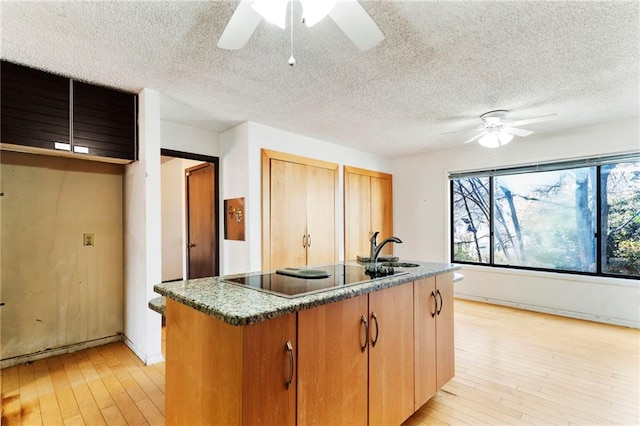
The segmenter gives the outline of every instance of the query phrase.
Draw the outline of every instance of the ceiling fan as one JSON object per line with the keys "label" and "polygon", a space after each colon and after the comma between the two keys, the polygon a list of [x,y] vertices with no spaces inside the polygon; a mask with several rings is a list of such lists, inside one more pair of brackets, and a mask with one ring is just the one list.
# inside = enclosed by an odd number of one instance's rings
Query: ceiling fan
{"label": "ceiling fan", "polygon": [[516,136],[525,137],[530,135],[535,132],[515,127],[518,126],[532,124],[556,119],[558,114],[551,114],[514,121],[508,121],[507,118],[509,111],[505,110],[495,110],[483,114],[479,117],[482,121],[482,127],[474,130],[481,130],[481,132],[464,142],[465,144],[478,140],[479,144],[485,147],[494,148],[508,144]]}
{"label": "ceiling fan", "polygon": [[[351,41],[362,51],[370,50],[384,39],[384,34],[363,7],[355,0],[300,0],[303,8],[303,22],[309,27],[321,20],[328,14]],[[286,25],[286,17],[287,5],[292,0],[241,0],[218,41],[217,46],[223,49],[232,50],[241,49],[248,41],[263,17],[268,21],[273,23],[284,29]]]}

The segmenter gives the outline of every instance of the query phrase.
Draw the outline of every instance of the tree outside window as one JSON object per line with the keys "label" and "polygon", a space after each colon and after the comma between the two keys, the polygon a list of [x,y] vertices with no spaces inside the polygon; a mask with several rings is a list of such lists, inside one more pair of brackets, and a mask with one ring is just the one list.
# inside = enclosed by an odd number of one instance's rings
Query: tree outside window
{"label": "tree outside window", "polygon": [[493,177],[473,177],[452,179],[452,258],[454,262],[476,263],[550,270],[640,276],[640,161],[615,164],[537,172],[506,174]]}

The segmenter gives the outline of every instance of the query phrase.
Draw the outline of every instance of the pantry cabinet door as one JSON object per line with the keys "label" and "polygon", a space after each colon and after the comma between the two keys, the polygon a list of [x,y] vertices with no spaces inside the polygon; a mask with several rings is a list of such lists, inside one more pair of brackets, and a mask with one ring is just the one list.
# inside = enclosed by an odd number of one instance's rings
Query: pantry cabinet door
{"label": "pantry cabinet door", "polygon": [[335,254],[335,189],[336,171],[316,166],[307,166],[307,186],[306,190],[307,196],[307,265],[321,265],[332,264],[336,261]]}
{"label": "pantry cabinet door", "polygon": [[270,194],[270,243],[271,261],[268,269],[274,270],[280,268],[302,266],[306,265],[306,245],[307,175],[306,166],[292,162],[271,159]]}

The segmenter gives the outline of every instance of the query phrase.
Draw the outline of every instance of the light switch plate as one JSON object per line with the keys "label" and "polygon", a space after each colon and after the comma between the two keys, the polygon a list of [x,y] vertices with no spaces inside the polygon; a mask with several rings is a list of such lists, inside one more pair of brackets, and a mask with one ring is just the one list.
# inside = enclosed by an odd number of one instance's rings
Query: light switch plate
{"label": "light switch plate", "polygon": [[94,233],[84,233],[83,236],[83,245],[86,246],[95,246]]}

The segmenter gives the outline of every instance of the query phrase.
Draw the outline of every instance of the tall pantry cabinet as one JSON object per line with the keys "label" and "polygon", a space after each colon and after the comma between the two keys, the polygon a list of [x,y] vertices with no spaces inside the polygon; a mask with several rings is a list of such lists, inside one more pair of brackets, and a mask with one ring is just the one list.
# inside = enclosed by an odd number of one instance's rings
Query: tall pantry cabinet
{"label": "tall pantry cabinet", "polygon": [[322,161],[267,150],[263,150],[262,158],[263,206],[263,270],[273,270],[279,268],[309,265],[318,265],[334,263],[336,259],[335,234],[335,207],[339,165]]}
{"label": "tall pantry cabinet", "polygon": [[[344,166],[344,192],[345,202],[344,206],[345,222],[345,260],[355,260],[357,256],[369,256],[370,246],[369,240],[371,232],[380,231],[378,238],[379,242],[393,234],[393,208],[392,185],[392,175],[353,167]],[[380,254],[392,254],[393,244],[387,244]]]}

